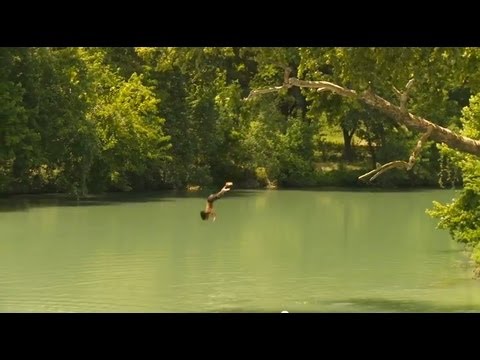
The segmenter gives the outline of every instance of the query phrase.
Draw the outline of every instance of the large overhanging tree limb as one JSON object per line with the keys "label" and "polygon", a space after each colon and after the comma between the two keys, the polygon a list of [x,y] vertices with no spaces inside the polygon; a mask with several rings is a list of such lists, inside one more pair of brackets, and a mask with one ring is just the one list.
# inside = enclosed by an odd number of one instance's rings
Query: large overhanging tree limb
{"label": "large overhanging tree limb", "polygon": [[361,180],[365,179],[374,174],[376,174],[369,180],[371,181],[384,172],[394,168],[402,168],[409,170],[412,168],[421,149],[421,147],[428,138],[439,143],[443,143],[453,149],[479,156],[480,156],[480,141],[457,134],[422,117],[412,114],[407,110],[406,105],[408,98],[408,93],[413,83],[413,78],[409,81],[404,92],[402,93],[396,89],[394,89],[400,100],[400,106],[395,105],[375,94],[369,89],[361,93],[326,81],[310,81],[302,80],[292,77],[287,78],[290,70],[286,67],[285,72],[284,84],[281,86],[252,90],[246,100],[250,99],[257,95],[268,93],[275,92],[295,86],[302,88],[308,88],[317,89],[317,91],[329,91],[342,96],[358,100],[375,108],[396,121],[398,124],[406,126],[408,129],[424,133],[422,137],[419,141],[408,162],[402,161],[394,161],[386,164],[370,172],[359,177]]}

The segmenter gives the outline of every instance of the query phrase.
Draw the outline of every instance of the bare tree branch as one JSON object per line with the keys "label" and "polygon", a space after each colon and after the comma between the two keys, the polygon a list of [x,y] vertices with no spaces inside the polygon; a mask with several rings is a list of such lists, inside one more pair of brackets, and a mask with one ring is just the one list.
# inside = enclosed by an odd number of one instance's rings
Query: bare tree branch
{"label": "bare tree branch", "polygon": [[403,112],[408,114],[407,107],[408,100],[409,98],[409,94],[408,94],[411,87],[413,85],[414,79],[410,79],[405,87],[405,92],[400,92],[394,85],[393,88],[394,92],[395,92],[399,99],[400,105],[400,110]]}
{"label": "bare tree branch", "polygon": [[293,86],[289,83],[290,75],[292,71],[291,67],[285,66],[281,66],[283,67],[285,72],[284,75],[284,82],[282,86],[272,87],[265,88],[261,89],[252,90],[248,96],[245,100],[248,100],[259,94],[264,94],[268,93],[277,92],[283,89],[287,89]]}
{"label": "bare tree branch", "polygon": [[402,93],[393,85],[392,87],[396,95],[400,98],[402,95]]}
{"label": "bare tree branch", "polygon": [[430,135],[434,128],[429,128],[426,133],[422,135],[422,136],[417,143],[410,157],[408,162],[403,161],[399,160],[390,162],[379,167],[359,177],[359,180],[365,180],[372,176],[369,181],[375,180],[378,176],[387,171],[396,168],[402,168],[408,171],[412,169],[415,164],[419,154],[420,154],[422,147]]}
{"label": "bare tree branch", "polygon": [[409,80],[405,88],[406,90],[406,92],[408,92],[413,84],[414,82],[414,78],[413,78]]}
{"label": "bare tree branch", "polygon": [[399,160],[397,160],[385,164],[363,175],[359,176],[358,180],[365,180],[369,178],[367,177],[373,176],[369,179],[372,181],[380,175],[385,172],[394,168],[407,168],[408,164],[407,162]]}
{"label": "bare tree branch", "polygon": [[[300,80],[296,78],[289,78],[287,83],[293,86],[317,89],[317,91],[329,91],[342,96],[356,99],[375,108],[395,120],[398,124],[406,126],[408,129],[425,133],[429,131],[429,138],[433,141],[446,144],[450,148],[478,156],[480,156],[480,141],[478,140],[457,134],[422,117],[412,114],[405,109],[394,105],[388,101],[369,90],[359,93],[353,90],[325,81],[312,81]],[[247,99],[254,95],[269,92],[278,91],[286,87],[285,85],[278,87],[272,87],[267,89],[253,90]],[[414,82],[412,78],[407,84],[404,94],[408,92]],[[398,162],[392,162],[394,167],[399,167]],[[419,140],[423,145],[423,139]]]}
{"label": "bare tree branch", "polygon": [[[284,77],[284,85],[288,85],[289,83],[290,73],[291,75],[292,69],[289,67],[285,67],[284,72],[285,70]],[[292,85],[288,86],[291,87],[291,86]]]}
{"label": "bare tree branch", "polygon": [[268,93],[277,92],[286,87],[283,84],[282,86],[265,88],[261,89],[256,89],[255,91],[251,91],[247,98],[244,100],[249,100],[255,96],[260,94],[264,94]]}
{"label": "bare tree branch", "polygon": [[433,128],[429,127],[426,133],[424,133],[417,143],[417,144],[412,154],[409,158],[408,167],[407,165],[407,170],[409,170],[414,166],[418,156],[420,154],[422,147],[432,132]]}

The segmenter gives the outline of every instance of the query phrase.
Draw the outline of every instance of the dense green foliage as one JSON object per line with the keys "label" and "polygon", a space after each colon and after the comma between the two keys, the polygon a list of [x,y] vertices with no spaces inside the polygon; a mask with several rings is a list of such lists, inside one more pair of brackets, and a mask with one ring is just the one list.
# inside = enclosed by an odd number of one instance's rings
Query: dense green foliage
{"label": "dense green foliage", "polygon": [[[473,72],[477,63],[476,52],[470,49],[406,48],[1,48],[0,53],[0,193],[13,193],[62,191],[79,195],[91,192],[183,188],[188,185],[206,185],[231,179],[240,186],[251,187],[277,184],[284,187],[295,186],[336,185],[363,186],[357,180],[358,175],[392,159],[406,159],[418,135],[401,129],[389,119],[373,110],[334,95],[294,88],[244,101],[251,89],[281,84],[285,65],[292,69],[292,75],[311,80],[324,79],[357,89],[372,86],[378,94],[396,102],[392,87],[402,88],[412,75],[417,79],[411,103],[411,109],[446,126],[459,126],[460,112],[478,82]],[[439,152],[429,143],[423,154],[423,159],[412,174],[395,171],[380,178],[375,185],[392,186],[436,185],[439,168]]]}
{"label": "dense green foliage", "polygon": [[[357,177],[380,164],[393,160],[407,159],[419,135],[400,126],[373,109],[331,93],[295,88],[267,94],[244,101],[252,89],[282,84],[285,66],[292,70],[291,75],[307,80],[327,80],[359,91],[370,88],[379,95],[396,104],[398,100],[393,88],[402,89],[411,77],[416,79],[407,108],[412,112],[474,138],[480,136],[480,50],[473,48],[199,48],[0,48],[0,193],[65,192],[79,196],[94,192],[111,191],[150,190],[169,188],[182,189],[189,185],[221,184],[227,179],[242,187],[283,186],[370,186],[358,182]],[[447,205],[435,204],[431,214],[440,218],[440,226],[449,230],[455,239],[472,247],[475,261],[480,262],[479,238],[480,164],[479,159],[428,142],[421,153],[421,157],[411,172],[395,170],[382,175],[373,186],[431,186],[447,180],[465,185],[457,199]]]}
{"label": "dense green foliage", "polygon": [[[438,226],[443,229],[448,229],[452,237],[457,241],[466,245],[466,247],[472,251],[472,258],[476,263],[480,265],[480,159],[471,155],[452,150],[445,147],[441,147],[441,151],[448,158],[449,162],[447,166],[459,168],[463,176],[463,188],[458,192],[458,196],[448,204],[442,204],[438,202],[434,202],[434,208],[428,211],[431,215],[440,219]],[[463,112],[463,116],[461,120],[463,125],[461,132],[462,134],[476,139],[480,138],[480,94],[471,97],[470,106],[465,108]],[[450,171],[450,177],[455,176],[456,171]]]}

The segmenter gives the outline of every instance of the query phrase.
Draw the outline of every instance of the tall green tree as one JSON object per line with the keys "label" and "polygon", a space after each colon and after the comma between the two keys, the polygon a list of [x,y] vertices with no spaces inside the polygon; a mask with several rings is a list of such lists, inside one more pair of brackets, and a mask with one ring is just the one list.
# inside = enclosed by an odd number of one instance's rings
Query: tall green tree
{"label": "tall green tree", "polygon": [[90,185],[99,188],[112,188],[120,190],[130,190],[135,178],[151,175],[146,173],[151,172],[155,173],[157,182],[162,181],[160,169],[162,162],[169,159],[170,137],[164,134],[163,127],[165,120],[159,116],[158,106],[160,101],[151,88],[144,83],[144,76],[135,72],[127,78],[123,77],[119,69],[114,67],[107,61],[109,53],[103,49],[96,48],[92,49],[79,49],[80,55],[87,67],[87,81],[90,87],[86,101],[89,105],[85,120],[94,126],[100,152],[91,165],[93,171],[89,179]]}
{"label": "tall green tree", "polygon": [[[467,246],[472,252],[472,258],[476,263],[478,267],[478,274],[480,274],[480,159],[476,156],[451,149],[441,145],[442,153],[448,158],[452,165],[459,168],[463,177],[463,188],[457,192],[457,196],[450,203],[442,204],[439,202],[434,202],[434,208],[428,211],[430,215],[439,219],[438,227],[448,230],[454,240]],[[461,122],[463,127],[460,133],[471,138],[480,139],[480,123],[478,119],[480,115],[480,93],[472,97],[469,106],[464,108]]]}
{"label": "tall green tree", "polygon": [[23,98],[25,90],[19,81],[16,70],[19,65],[24,59],[25,55],[25,51],[21,49],[0,48],[0,192],[4,192],[10,190],[14,185],[16,179],[13,169],[14,164],[18,164],[18,158],[27,159],[33,151],[32,143],[36,140],[35,134],[29,126],[27,111],[23,103]]}

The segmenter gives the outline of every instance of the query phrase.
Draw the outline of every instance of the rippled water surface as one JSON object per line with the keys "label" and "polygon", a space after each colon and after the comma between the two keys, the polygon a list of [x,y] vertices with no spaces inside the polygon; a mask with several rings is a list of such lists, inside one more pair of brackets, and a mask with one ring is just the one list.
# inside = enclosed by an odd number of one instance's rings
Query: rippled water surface
{"label": "rippled water surface", "polygon": [[453,191],[376,192],[320,191],[247,191],[235,190],[216,202],[218,217],[215,223],[201,221],[199,212],[204,206],[205,194],[180,196],[170,193],[118,196],[78,203],[49,198],[21,198],[0,200],[0,312],[278,312],[285,310],[293,312],[480,312],[480,281],[473,280],[467,254],[443,231],[435,229],[436,222],[424,214],[433,199],[443,201],[453,198]]}

